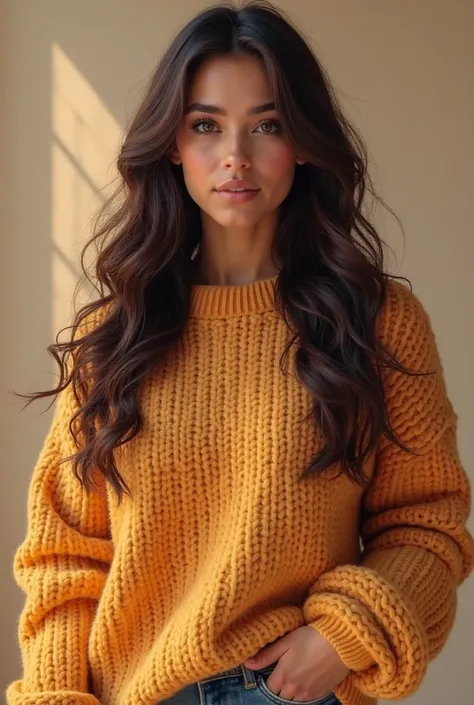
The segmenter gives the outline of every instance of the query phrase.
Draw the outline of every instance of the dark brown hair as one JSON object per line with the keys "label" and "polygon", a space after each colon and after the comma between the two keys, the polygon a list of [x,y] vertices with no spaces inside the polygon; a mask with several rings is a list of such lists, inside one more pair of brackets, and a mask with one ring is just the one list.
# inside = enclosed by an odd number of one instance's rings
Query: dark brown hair
{"label": "dark brown hair", "polygon": [[[79,451],[72,457],[74,471],[89,492],[92,470],[95,466],[114,487],[120,500],[129,490],[114,461],[114,449],[134,437],[143,427],[138,401],[139,384],[181,336],[189,313],[191,255],[202,236],[199,210],[187,193],[181,167],[173,165],[169,158],[186,105],[186,95],[196,69],[205,58],[246,51],[261,58],[272,85],[276,106],[284,131],[306,163],[298,167],[290,193],[282,205],[273,247],[281,266],[276,285],[276,306],[292,331],[297,377],[312,397],[314,423],[325,441],[305,473],[318,472],[335,465],[356,482],[364,483],[363,467],[383,434],[401,446],[393,432],[386,407],[380,369],[385,365],[407,372],[376,339],[376,320],[386,298],[388,276],[384,271],[384,246],[376,230],[362,212],[367,191],[384,205],[376,195],[367,170],[367,151],[357,132],[342,113],[331,84],[309,46],[287,18],[266,2],[255,2],[238,9],[226,3],[200,12],[174,39],[156,69],[143,100],[127,132],[118,157],[119,187],[98,217],[94,235],[82,252],[81,265],[87,280],[92,281],[83,261],[89,246],[98,245],[93,277],[99,298],[76,312],[70,340],[48,346],[60,368],[60,381],[53,390],[20,396],[32,400],[58,394],[72,383],[79,407],[69,423]],[[104,307],[106,312],[95,327],[85,325]],[[282,363],[289,352],[282,350]]]}

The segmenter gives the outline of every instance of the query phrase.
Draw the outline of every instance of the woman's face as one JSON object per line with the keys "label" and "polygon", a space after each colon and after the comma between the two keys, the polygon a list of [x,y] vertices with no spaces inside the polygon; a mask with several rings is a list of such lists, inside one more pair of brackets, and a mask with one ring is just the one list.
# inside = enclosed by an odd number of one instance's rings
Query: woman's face
{"label": "woman's face", "polygon": [[[297,156],[289,141],[283,132],[275,109],[269,81],[261,61],[251,55],[241,54],[212,58],[202,64],[196,74],[188,95],[186,113],[177,132],[176,149],[171,158],[175,164],[182,164],[185,182],[190,195],[205,214],[224,227],[252,227],[274,213],[289,193],[293,180]],[[232,190],[245,188],[240,192]]]}

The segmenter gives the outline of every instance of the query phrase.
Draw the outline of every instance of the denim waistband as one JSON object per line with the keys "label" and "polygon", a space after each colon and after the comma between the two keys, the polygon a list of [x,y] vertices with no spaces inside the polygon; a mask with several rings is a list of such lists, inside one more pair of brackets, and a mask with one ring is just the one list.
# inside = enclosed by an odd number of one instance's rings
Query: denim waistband
{"label": "denim waistband", "polygon": [[240,664],[239,666],[226,670],[202,680],[201,683],[205,683],[222,678],[237,676],[242,676],[243,678],[246,689],[256,687],[257,683],[256,678],[256,674],[261,674],[270,673],[274,668],[276,664],[260,669],[254,670],[250,669],[243,664]]}

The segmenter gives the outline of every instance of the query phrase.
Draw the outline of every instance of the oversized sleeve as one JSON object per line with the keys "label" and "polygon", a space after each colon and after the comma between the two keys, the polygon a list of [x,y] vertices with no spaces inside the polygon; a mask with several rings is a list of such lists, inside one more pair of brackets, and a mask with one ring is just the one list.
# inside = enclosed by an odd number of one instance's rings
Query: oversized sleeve
{"label": "oversized sleeve", "polygon": [[353,685],[368,696],[389,699],[407,697],[419,687],[429,663],[442,648],[450,632],[456,614],[456,590],[472,570],[474,559],[474,543],[465,525],[470,509],[470,490],[468,480],[459,460],[456,439],[456,416],[447,395],[442,367],[429,318],[417,298],[399,284],[390,289],[385,311],[380,321],[380,336],[403,364],[411,370],[430,374],[413,376],[390,369],[383,372],[386,401],[392,425],[399,439],[414,452],[408,453],[384,437],[377,450],[374,474],[364,495],[361,516],[362,557],[359,565],[342,565],[322,575],[312,587],[304,606],[305,620],[333,645],[348,668]]}
{"label": "oversized sleeve", "polygon": [[51,425],[35,466],[28,493],[28,516],[26,538],[16,552],[14,560],[14,576],[26,598],[19,622],[18,633],[23,665],[22,678],[10,684],[7,690],[8,705],[99,705],[97,699],[88,692],[88,640],[97,605],[106,580],[113,552],[109,529],[105,484],[94,477],[96,489],[88,496],[74,475],[70,462],[59,465],[60,459],[71,455],[77,450],[68,429],[70,419],[77,406],[70,386],[59,395]]}

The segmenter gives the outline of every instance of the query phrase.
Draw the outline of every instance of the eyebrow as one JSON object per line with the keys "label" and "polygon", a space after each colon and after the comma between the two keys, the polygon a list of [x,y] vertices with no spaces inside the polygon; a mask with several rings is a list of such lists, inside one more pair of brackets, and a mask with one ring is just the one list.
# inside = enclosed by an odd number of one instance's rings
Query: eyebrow
{"label": "eyebrow", "polygon": [[[199,112],[226,116],[227,112],[218,106],[195,102],[188,106],[184,114],[188,114],[191,112]],[[269,102],[264,104],[252,107],[247,112],[248,115],[256,115],[275,110],[275,102]]]}

